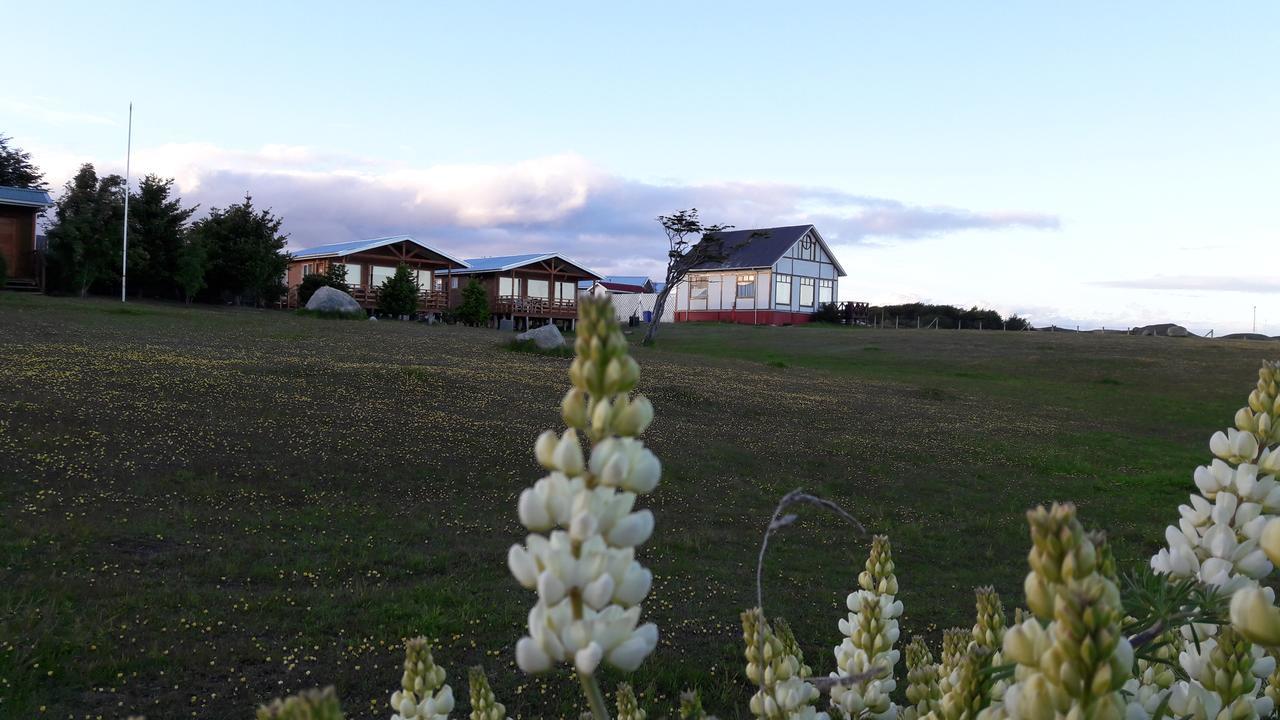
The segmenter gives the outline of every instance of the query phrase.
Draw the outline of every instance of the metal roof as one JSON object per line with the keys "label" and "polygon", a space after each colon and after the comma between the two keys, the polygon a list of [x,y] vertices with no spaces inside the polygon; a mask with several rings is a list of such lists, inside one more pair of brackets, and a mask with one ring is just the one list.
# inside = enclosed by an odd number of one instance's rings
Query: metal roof
{"label": "metal roof", "polygon": [[579,263],[558,253],[553,252],[477,258],[466,259],[467,268],[461,271],[455,271],[454,274],[467,274],[491,272],[502,272],[533,264],[547,259],[556,258],[581,270],[599,280],[602,276]]}
{"label": "metal roof", "polygon": [[812,224],[803,225],[723,231],[708,236],[723,241],[724,259],[719,261],[710,261],[699,264],[692,270],[719,270],[752,269],[772,267],[788,250],[811,229],[841,277],[847,274],[816,229]]}
{"label": "metal roof", "polygon": [[42,189],[24,188],[5,186],[0,186],[0,204],[41,208],[48,207],[54,204],[48,191]]}
{"label": "metal roof", "polygon": [[340,257],[354,254],[404,241],[413,243],[452,262],[456,263],[463,268],[468,267],[468,263],[463,260],[456,258],[428,244],[406,235],[401,235],[329,244],[302,249],[290,253],[294,260],[330,257]]}
{"label": "metal roof", "polygon": [[608,282],[621,284],[642,286],[651,282],[651,279],[645,276],[607,276],[603,279]]}

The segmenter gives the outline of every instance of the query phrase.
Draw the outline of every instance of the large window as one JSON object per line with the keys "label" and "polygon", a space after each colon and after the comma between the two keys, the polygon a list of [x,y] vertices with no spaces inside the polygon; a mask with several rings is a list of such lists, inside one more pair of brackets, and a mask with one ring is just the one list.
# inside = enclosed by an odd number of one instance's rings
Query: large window
{"label": "large window", "polygon": [[799,281],[799,305],[805,307],[812,307],[814,304],[814,297],[815,279],[808,277],[802,277],[798,279]]}
{"label": "large window", "polygon": [[363,265],[356,263],[347,263],[345,266],[345,282],[352,287],[358,287],[363,286]]}
{"label": "large window", "polygon": [[818,285],[818,299],[819,303],[824,304],[834,302],[834,280],[819,280]]}
{"label": "large window", "polygon": [[395,275],[396,267],[378,266],[371,266],[371,286],[375,288],[380,288],[384,280],[385,280]]}
{"label": "large window", "polygon": [[574,301],[576,297],[577,287],[577,282],[557,282],[557,298],[562,301]]}
{"label": "large window", "polygon": [[755,298],[755,285],[756,277],[754,274],[738,275],[737,279],[736,298]]}
{"label": "large window", "polygon": [[308,275],[313,274],[313,265],[309,263],[304,263],[302,266],[302,273],[303,277]]}
{"label": "large window", "polygon": [[519,278],[499,277],[499,286],[498,295],[504,297],[515,296],[519,296]]}
{"label": "large window", "polygon": [[526,293],[528,297],[537,298],[549,299],[550,288],[549,281],[538,279],[526,279]]}
{"label": "large window", "polygon": [[709,292],[709,280],[705,277],[695,277],[690,282],[690,296],[692,300],[707,300]]}
{"label": "large window", "polygon": [[792,276],[788,275],[778,274],[775,277],[775,283],[774,296],[776,305],[790,306],[792,302]]}
{"label": "large window", "polygon": [[418,270],[417,273],[418,279],[418,283],[420,291],[429,291],[432,287],[432,270]]}

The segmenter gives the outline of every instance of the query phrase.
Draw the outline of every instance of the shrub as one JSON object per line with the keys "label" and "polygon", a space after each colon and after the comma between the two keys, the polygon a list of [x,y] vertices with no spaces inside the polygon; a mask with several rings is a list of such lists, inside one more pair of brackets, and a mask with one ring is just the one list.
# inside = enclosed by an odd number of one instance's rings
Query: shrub
{"label": "shrub", "polygon": [[394,274],[390,277],[384,280],[380,288],[378,303],[378,311],[393,317],[410,315],[417,311],[418,303],[418,287],[415,277],[407,264],[401,263]]}
{"label": "shrub", "polygon": [[840,324],[842,320],[839,304],[833,303],[822,303],[814,314],[812,321],[836,324]]}
{"label": "shrub", "polygon": [[477,326],[487,325],[489,320],[489,307],[487,294],[484,288],[474,277],[462,290],[462,302],[458,310],[457,317],[468,325]]}

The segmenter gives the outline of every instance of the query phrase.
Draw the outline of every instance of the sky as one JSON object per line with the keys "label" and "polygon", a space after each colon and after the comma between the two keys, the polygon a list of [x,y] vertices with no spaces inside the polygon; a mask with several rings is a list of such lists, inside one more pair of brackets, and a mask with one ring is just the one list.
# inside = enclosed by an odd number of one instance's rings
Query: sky
{"label": "sky", "polygon": [[845,1],[790,3],[411,2],[15,3],[4,7],[9,67],[0,101],[0,132],[29,152],[58,188],[86,161],[104,172],[124,172],[129,102],[134,103],[132,173],[173,177],[184,200],[207,211],[249,195],[284,218],[291,247],[406,233],[463,257],[557,250],[604,274],[662,276],[666,248],[657,215],[697,206],[704,220],[743,228],[814,223],[849,273],[840,283],[841,299],[886,303],[919,301],[994,308],[1045,324],[1110,328],[1173,321],[1198,332],[1251,331],[1280,335],[1280,214],[1280,4],[1271,2],[991,3],[874,3]]}

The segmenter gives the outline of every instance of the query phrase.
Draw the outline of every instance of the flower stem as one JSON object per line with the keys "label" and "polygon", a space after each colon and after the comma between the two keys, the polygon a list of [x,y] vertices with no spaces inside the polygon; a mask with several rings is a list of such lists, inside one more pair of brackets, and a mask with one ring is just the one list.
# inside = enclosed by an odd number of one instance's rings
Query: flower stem
{"label": "flower stem", "polygon": [[593,674],[578,673],[579,678],[590,707],[593,720],[610,720],[610,718],[602,692]]}

